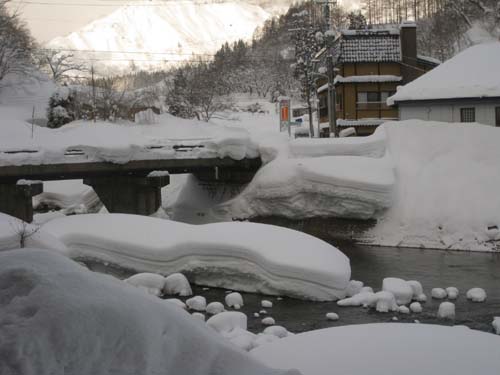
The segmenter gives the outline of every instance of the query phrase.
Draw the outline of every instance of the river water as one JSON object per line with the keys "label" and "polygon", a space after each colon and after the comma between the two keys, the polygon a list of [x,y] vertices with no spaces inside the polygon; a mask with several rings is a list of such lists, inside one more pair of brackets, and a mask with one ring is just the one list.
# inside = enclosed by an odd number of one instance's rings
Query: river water
{"label": "river water", "polygon": [[[384,277],[397,277],[409,280],[417,280],[421,282],[429,300],[423,304],[423,312],[419,314],[379,313],[373,310],[359,307],[338,307],[335,302],[320,303],[286,298],[280,298],[243,293],[245,304],[241,311],[247,314],[249,330],[257,333],[265,329],[260,320],[267,315],[273,317],[278,325],[286,327],[289,331],[297,333],[317,329],[344,325],[394,321],[403,322],[415,322],[450,325],[465,325],[471,328],[488,332],[493,332],[491,324],[494,316],[500,316],[500,253],[486,253],[452,252],[433,250],[388,248],[363,246],[346,242],[334,244],[351,259],[352,279],[361,281],[379,291]],[[460,293],[458,299],[454,301],[456,308],[456,317],[454,321],[437,319],[436,314],[441,301],[433,300],[430,295],[431,289],[436,287],[445,288],[450,286],[458,287]],[[210,289],[194,286],[193,293],[205,296],[208,302],[218,301],[223,302],[227,291],[220,289]],[[465,295],[467,290],[474,287],[480,287],[486,290],[488,298],[485,303],[474,303],[467,300]],[[259,306],[263,299],[273,302],[273,306],[258,318],[253,315],[263,309]],[[328,312],[336,312],[341,317],[337,322],[328,321],[325,316]],[[97,271],[117,274],[117,272],[94,264],[89,267]],[[128,276],[118,271],[118,277]]]}

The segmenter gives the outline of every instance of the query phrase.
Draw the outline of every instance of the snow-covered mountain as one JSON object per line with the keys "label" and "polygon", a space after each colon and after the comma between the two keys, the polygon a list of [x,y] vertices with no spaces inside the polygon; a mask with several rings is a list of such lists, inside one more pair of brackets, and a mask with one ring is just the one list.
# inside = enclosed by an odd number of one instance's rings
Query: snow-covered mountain
{"label": "snow-covered mountain", "polygon": [[[194,53],[202,58],[214,53],[223,43],[251,38],[256,28],[260,26],[270,17],[278,12],[285,12],[291,4],[290,0],[212,1],[195,1],[175,0],[166,2],[157,0],[141,2],[134,1],[133,5],[125,5],[107,16],[95,21],[65,37],[58,37],[48,43],[47,48],[83,51],[76,55],[83,59],[94,60],[96,65],[110,69],[125,69],[132,66],[143,68],[156,68],[191,58]],[[112,51],[97,53],[88,51]]]}

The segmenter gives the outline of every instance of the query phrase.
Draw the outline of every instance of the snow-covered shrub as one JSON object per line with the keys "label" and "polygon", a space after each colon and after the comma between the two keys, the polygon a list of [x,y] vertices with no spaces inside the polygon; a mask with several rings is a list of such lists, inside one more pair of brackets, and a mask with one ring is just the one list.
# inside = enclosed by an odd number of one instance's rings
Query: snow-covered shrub
{"label": "snow-covered shrub", "polygon": [[75,112],[75,100],[74,93],[67,90],[59,90],[50,97],[48,106],[47,115],[48,120],[47,125],[50,128],[58,128],[76,119]]}

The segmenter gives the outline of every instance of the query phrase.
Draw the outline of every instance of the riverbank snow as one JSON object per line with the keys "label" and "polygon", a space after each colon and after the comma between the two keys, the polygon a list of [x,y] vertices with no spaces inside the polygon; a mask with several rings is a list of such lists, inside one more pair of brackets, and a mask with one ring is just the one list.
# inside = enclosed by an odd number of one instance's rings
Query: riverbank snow
{"label": "riverbank snow", "polygon": [[500,241],[500,196],[498,192],[500,181],[498,170],[500,163],[500,132],[494,127],[477,124],[444,123],[411,120],[383,124],[387,137],[387,148],[395,164],[397,181],[393,205],[382,217],[376,226],[363,237],[365,242],[386,246],[424,247],[429,248],[488,251],[497,249],[496,241]]}
{"label": "riverbank snow", "polygon": [[41,229],[56,237],[66,245],[70,257],[96,260],[140,272],[150,272],[168,275],[180,271],[196,284],[242,291],[285,296],[314,300],[335,300],[343,297],[350,278],[350,265],[347,257],[328,243],[303,233],[275,226],[237,222],[212,224],[197,226],[140,216],[115,214],[100,215],[94,214],[65,217],[48,222]]}
{"label": "riverbank snow", "polygon": [[[285,372],[268,368],[242,352],[233,349],[202,324],[196,323],[191,316],[179,308],[143,293],[112,277],[93,273],[59,254],[40,249],[7,251],[0,254],[0,373],[4,375],[33,375],[56,374],[77,375],[148,374],[232,375],[281,374]],[[288,374],[298,374],[294,370]]]}
{"label": "riverbank snow", "polygon": [[364,375],[368,373],[372,375],[401,374],[409,375],[438,374],[471,375],[469,374],[496,375],[500,366],[500,337],[487,333],[467,329],[432,325],[391,323],[387,324],[371,324],[347,326],[314,331],[289,337],[256,349],[250,353],[267,365],[279,368],[297,368],[304,375],[331,375],[332,371],[339,374]]}

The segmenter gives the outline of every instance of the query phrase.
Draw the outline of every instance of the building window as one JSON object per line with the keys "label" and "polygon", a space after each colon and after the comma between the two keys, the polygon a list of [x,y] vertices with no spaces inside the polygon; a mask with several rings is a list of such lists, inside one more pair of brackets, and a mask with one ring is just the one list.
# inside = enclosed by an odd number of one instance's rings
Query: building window
{"label": "building window", "polygon": [[336,109],[337,111],[341,111],[343,108],[343,104],[342,95],[341,93],[337,93],[336,96]]}
{"label": "building window", "polygon": [[495,115],[496,121],[495,123],[497,127],[500,127],[500,107],[496,107],[495,110]]}
{"label": "building window", "polygon": [[466,123],[475,122],[475,108],[461,108],[460,111],[460,115],[461,121],[462,123]]}
{"label": "building window", "polygon": [[361,110],[368,110],[373,109],[377,110],[379,108],[380,104],[380,93],[378,92],[358,92],[357,97],[357,108]]}

